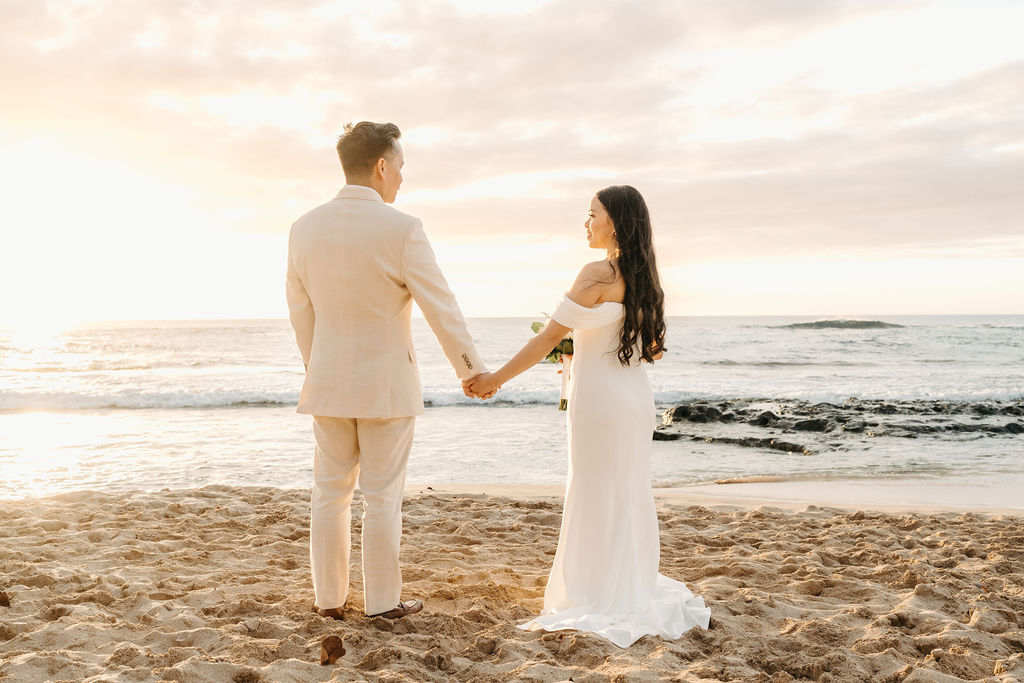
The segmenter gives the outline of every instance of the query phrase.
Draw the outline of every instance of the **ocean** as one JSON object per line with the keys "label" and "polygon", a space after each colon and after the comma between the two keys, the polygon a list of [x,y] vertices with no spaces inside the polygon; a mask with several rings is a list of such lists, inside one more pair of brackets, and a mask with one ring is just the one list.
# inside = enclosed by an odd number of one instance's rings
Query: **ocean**
{"label": "ocean", "polygon": [[[668,320],[667,355],[649,368],[659,416],[678,405],[719,405],[727,420],[684,419],[675,440],[653,441],[651,476],[655,486],[681,486],[742,478],[837,479],[920,477],[1023,483],[1024,437],[1014,431],[1024,416],[1024,316],[886,316],[857,323],[821,322],[812,317],[673,317]],[[302,382],[302,364],[287,320],[96,322],[40,340],[22,338],[14,330],[0,333],[0,498],[16,498],[84,489],[116,491],[228,484],[309,487],[312,474],[311,418],[293,412]],[[413,327],[427,411],[418,421],[408,473],[409,483],[494,483],[561,484],[566,474],[565,413],[556,409],[560,380],[554,365],[542,363],[508,384],[492,401],[467,399],[424,320],[414,318]],[[816,406],[838,421],[823,434],[787,429],[785,419],[770,436],[801,442],[802,452],[782,451],[750,436],[757,429],[728,411],[740,405],[739,416],[767,407],[782,416]],[[478,318],[468,321],[481,353],[494,369],[531,337],[530,318]],[[874,402],[884,427],[852,428],[840,408]]]}

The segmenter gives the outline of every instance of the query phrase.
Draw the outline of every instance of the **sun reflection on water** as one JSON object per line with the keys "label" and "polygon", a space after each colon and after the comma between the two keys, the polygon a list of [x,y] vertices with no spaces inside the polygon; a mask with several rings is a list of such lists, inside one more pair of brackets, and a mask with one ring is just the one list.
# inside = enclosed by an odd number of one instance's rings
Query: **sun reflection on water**
{"label": "sun reflection on water", "polygon": [[40,412],[0,414],[0,468],[7,487],[23,496],[39,496],[57,493],[81,487],[82,479],[87,476],[83,470],[82,453],[91,444],[99,443],[106,430],[102,420],[97,420],[95,416]]}
{"label": "sun reflection on water", "polygon": [[[78,325],[64,316],[41,319],[3,321],[0,325],[0,380],[5,389],[17,392],[24,386],[25,380],[31,380],[33,373],[47,373],[64,371],[69,358],[69,344]],[[0,410],[6,408],[5,401],[0,401]]]}

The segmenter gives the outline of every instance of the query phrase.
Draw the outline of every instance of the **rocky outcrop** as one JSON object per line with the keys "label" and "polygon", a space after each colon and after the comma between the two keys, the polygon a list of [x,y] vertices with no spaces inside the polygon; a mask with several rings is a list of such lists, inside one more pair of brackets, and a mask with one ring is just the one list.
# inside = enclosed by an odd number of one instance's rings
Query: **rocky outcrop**
{"label": "rocky outcrop", "polygon": [[[985,401],[981,402],[864,400],[850,399],[841,404],[807,402],[783,399],[734,399],[726,401],[694,401],[670,407],[662,414],[662,424],[653,436],[657,440],[683,439],[713,443],[724,443],[807,454],[837,446],[845,439],[870,439],[880,437],[915,438],[942,438],[952,434],[973,433],[1010,437],[1024,434],[1024,424],[1015,418],[1024,416],[1024,402]],[[795,440],[781,436],[802,432],[806,437]]]}

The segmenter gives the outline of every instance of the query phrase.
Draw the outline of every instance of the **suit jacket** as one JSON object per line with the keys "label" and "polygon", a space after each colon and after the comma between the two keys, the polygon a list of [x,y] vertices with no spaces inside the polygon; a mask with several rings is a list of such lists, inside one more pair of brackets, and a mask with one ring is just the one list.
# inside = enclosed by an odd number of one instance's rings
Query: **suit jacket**
{"label": "suit jacket", "polygon": [[410,318],[413,299],[419,306],[459,379],[469,378],[485,371],[459,307],[444,278],[419,219],[399,211],[384,203],[380,195],[370,187],[346,185],[333,200],[310,211],[295,222],[290,231],[286,289],[291,322],[306,371],[297,412],[331,417],[384,418],[407,417],[423,413],[422,393],[411,334]]}

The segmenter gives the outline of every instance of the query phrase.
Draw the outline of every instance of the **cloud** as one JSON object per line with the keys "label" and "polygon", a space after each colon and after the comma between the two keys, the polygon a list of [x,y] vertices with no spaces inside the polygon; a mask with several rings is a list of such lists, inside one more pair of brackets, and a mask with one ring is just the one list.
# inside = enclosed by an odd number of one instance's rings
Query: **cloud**
{"label": "cloud", "polygon": [[[786,254],[927,252],[984,243],[1019,250],[1021,195],[1016,179],[1024,177],[1023,54],[953,77],[910,70],[880,88],[846,87],[833,66],[870,58],[874,70],[896,54],[849,53],[845,42],[817,62],[806,57],[843,32],[856,46],[872,26],[905,26],[930,17],[928,4],[796,0],[648,3],[552,1],[522,13],[484,13],[451,3],[391,2],[370,12],[353,4],[262,0],[241,4],[153,0],[135,3],[11,3],[5,4],[0,57],[19,68],[3,70],[5,128],[15,137],[47,136],[77,153],[120,160],[197,191],[212,220],[240,231],[277,234],[308,207],[333,195],[341,179],[332,147],[343,122],[364,118],[394,120],[406,130],[407,176],[405,208],[430,220],[435,238],[456,240],[480,235],[482,219],[491,235],[576,238],[580,211],[596,188],[619,182],[634,184],[648,196],[665,249],[677,259],[768,258]],[[915,36],[906,35],[904,49],[913,54]],[[912,55],[925,69],[931,53]]]}

